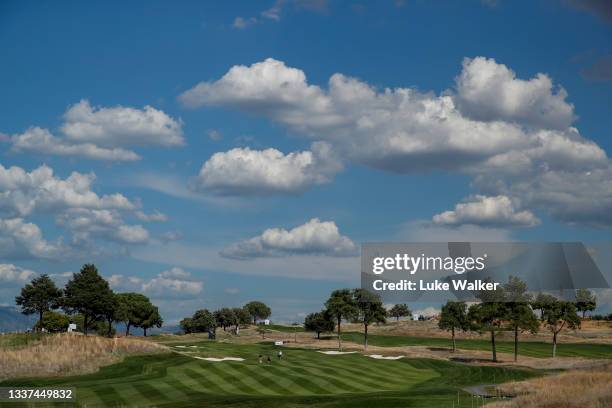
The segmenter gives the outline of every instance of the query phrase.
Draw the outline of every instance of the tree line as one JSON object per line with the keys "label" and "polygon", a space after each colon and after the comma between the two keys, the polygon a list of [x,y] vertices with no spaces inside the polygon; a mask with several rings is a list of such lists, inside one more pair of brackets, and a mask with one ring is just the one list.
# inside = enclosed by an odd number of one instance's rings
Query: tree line
{"label": "tree line", "polygon": [[[341,325],[343,320],[347,320],[355,323],[361,323],[364,327],[364,346],[367,350],[368,340],[368,329],[371,324],[378,323],[385,323],[387,317],[390,313],[385,309],[379,296],[363,289],[359,288],[357,289],[341,289],[333,291],[325,304],[325,308],[321,311],[316,313],[312,313],[306,316],[304,324],[305,330],[316,332],[319,339],[322,332],[331,332],[337,326],[338,340],[338,347],[342,351]],[[395,305],[398,306],[392,313],[393,316],[398,318],[405,315],[409,315],[411,313],[405,305]]]}
{"label": "tree line", "polygon": [[[542,324],[552,333],[552,357],[556,356],[558,334],[565,328],[574,330],[580,328],[580,311],[584,319],[586,312],[596,310],[596,296],[587,289],[578,289],[575,293],[575,301],[565,301],[548,294],[540,293],[534,298],[528,291],[526,283],[519,279],[511,276],[506,284],[502,285],[495,291],[481,291],[476,296],[479,302],[470,306],[461,301],[449,301],[442,307],[438,324],[440,329],[451,332],[452,351],[456,351],[456,331],[474,331],[482,334],[487,332],[490,336],[493,361],[497,361],[496,338],[501,331],[511,331],[514,336],[514,359],[517,360],[520,334],[525,332],[538,333]],[[337,331],[338,339],[338,348],[342,351],[341,321],[348,321],[362,324],[364,328],[364,348],[368,346],[368,327],[374,323],[385,323],[387,317],[399,318],[413,314],[406,304],[397,304],[386,311],[379,296],[363,289],[340,289],[332,292],[322,311],[306,315],[304,322],[305,330],[315,332],[320,339],[320,333]],[[539,319],[535,312],[539,310]]]}
{"label": "tree line", "polygon": [[[86,335],[91,330],[95,330],[102,335],[112,336],[116,333],[113,323],[125,323],[126,330],[125,335],[129,335],[131,328],[135,327],[142,328],[146,337],[148,329],[162,326],[163,321],[157,306],[153,305],[147,296],[139,293],[116,293],[110,288],[109,284],[99,273],[94,264],[85,264],[67,283],[63,289],[57,287],[52,279],[46,274],[37,277],[23,287],[20,294],[15,300],[17,305],[21,307],[21,312],[26,315],[38,314],[39,319],[35,326],[36,330],[45,330],[53,332],[66,330],[71,322],[77,324],[77,328]],[[59,308],[65,313],[53,312]]]}
{"label": "tree line", "polygon": [[[502,331],[512,331],[514,339],[514,361],[517,361],[519,348],[519,335],[524,332],[536,334],[543,325],[552,333],[552,357],[556,357],[557,342],[559,333],[565,328],[574,330],[580,328],[581,322],[578,312],[582,312],[583,319],[586,312],[594,310],[596,306],[596,296],[586,289],[577,289],[575,295],[575,301],[567,301],[559,299],[549,294],[540,293],[534,298],[528,291],[526,283],[515,277],[510,277],[508,282],[495,291],[481,292],[476,296],[481,302],[473,305],[468,308],[466,302],[456,301],[449,301],[442,307],[438,327],[451,332],[453,353],[456,349],[455,331],[476,331],[480,333],[489,333],[493,361],[497,361],[496,342],[496,335]],[[539,319],[535,312],[539,310]]]}
{"label": "tree line", "polygon": [[238,334],[240,327],[251,323],[256,324],[258,320],[267,319],[271,314],[271,310],[269,306],[259,301],[252,301],[239,308],[224,308],[211,312],[206,309],[197,310],[191,317],[186,317],[180,321],[181,330],[186,334],[195,333],[203,333],[207,332],[213,337],[217,327],[221,327],[225,332],[229,328],[233,328],[233,333]]}

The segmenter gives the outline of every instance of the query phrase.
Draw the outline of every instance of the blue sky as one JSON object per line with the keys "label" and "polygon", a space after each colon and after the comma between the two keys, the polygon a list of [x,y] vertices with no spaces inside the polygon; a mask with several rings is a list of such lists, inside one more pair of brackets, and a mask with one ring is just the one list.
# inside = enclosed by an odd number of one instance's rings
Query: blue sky
{"label": "blue sky", "polygon": [[170,323],[202,307],[236,306],[254,298],[269,302],[277,320],[295,321],[320,308],[331,288],[359,285],[358,245],[363,241],[434,240],[558,240],[609,241],[612,222],[612,172],[607,154],[612,150],[612,10],[602,1],[411,1],[349,2],[314,0],[283,1],[146,3],[127,2],[2,2],[0,9],[0,165],[0,303],[10,304],[22,283],[37,273],[51,273],[61,284],[86,261],[95,263],[117,290],[144,290],[159,306]]}

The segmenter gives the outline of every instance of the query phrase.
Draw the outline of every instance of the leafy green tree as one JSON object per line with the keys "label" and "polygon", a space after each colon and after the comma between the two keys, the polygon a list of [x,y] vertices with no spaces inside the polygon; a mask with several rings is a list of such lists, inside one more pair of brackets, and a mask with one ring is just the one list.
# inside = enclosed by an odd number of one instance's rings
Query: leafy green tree
{"label": "leafy green tree", "polygon": [[64,292],[65,296],[64,301],[64,309],[72,313],[79,313],[83,315],[83,330],[86,336],[90,321],[97,320],[104,315],[114,302],[114,297],[107,281],[100,276],[96,267],[92,264],[85,264],[78,273],[74,274],[72,279],[67,283]]}
{"label": "leafy green tree", "polygon": [[120,293],[115,295],[116,307],[114,318],[115,321],[123,322],[126,327],[125,335],[129,336],[131,326],[132,327],[139,327],[144,319],[148,316],[147,311],[151,305],[151,303],[148,297],[139,293],[130,292],[126,293]]}
{"label": "leafy green tree", "polygon": [[532,309],[540,311],[540,320],[544,322],[544,309],[558,300],[552,295],[540,292],[536,297],[531,303]]}
{"label": "leafy green tree", "polygon": [[119,301],[117,295],[113,291],[109,300],[102,309],[100,317],[105,320],[105,325],[98,324],[98,331],[100,334],[103,326],[107,329],[106,336],[109,337],[113,337],[116,332],[115,328],[113,326],[113,321],[116,321],[116,316],[119,305]]}
{"label": "leafy green tree", "polygon": [[237,322],[237,317],[232,309],[228,308],[223,308],[213,312],[218,326],[222,327],[225,332],[226,328],[231,326],[235,326]]}
{"label": "leafy green tree", "polygon": [[364,347],[367,351],[368,343],[368,328],[371,323],[385,323],[386,321],[387,312],[382,303],[379,296],[361,288],[360,288],[353,291],[354,302],[356,306],[357,312],[355,315],[357,319],[364,327]]}
{"label": "leafy green tree", "polygon": [[553,303],[548,305],[544,310],[544,316],[546,324],[551,332],[553,333],[553,339],[552,358],[556,357],[557,337],[561,330],[566,327],[574,330],[580,327],[581,321],[577,313],[575,304],[572,302],[555,300]]}
{"label": "leafy green tree", "polygon": [[337,322],[337,326],[339,350],[342,351],[341,334],[341,325],[342,319],[348,319],[354,316],[357,312],[357,310],[352,293],[350,289],[340,289],[332,292],[329,299],[326,301],[325,306],[328,311],[334,316]]}
{"label": "leafy green tree", "polygon": [[193,319],[189,317],[182,319],[179,324],[181,328],[182,331],[186,334],[194,333],[193,332]]}
{"label": "leafy green tree", "polygon": [[315,332],[317,335],[317,339],[320,339],[320,334],[323,332],[331,332],[335,329],[335,324],[333,315],[327,310],[322,310],[324,311],[309,314],[305,318],[304,327],[306,331]]}
{"label": "leafy green tree", "polygon": [[112,337],[116,334],[116,330],[114,326],[112,324],[112,320],[109,324],[109,322],[105,320],[96,321],[94,326],[96,330],[96,332],[99,336],[103,336]]}
{"label": "leafy green tree", "polygon": [[518,358],[519,333],[526,331],[535,334],[539,329],[540,324],[530,305],[531,297],[527,292],[528,288],[525,282],[516,277],[510,276],[508,282],[504,286],[504,294],[506,298],[507,316],[507,326],[514,332],[514,361],[516,362]]}
{"label": "leafy green tree", "polygon": [[236,319],[235,320],[235,329],[236,335],[239,331],[239,329],[241,325],[248,325],[250,322],[251,317],[248,311],[244,308],[233,308],[232,310]]}
{"label": "leafy green tree", "polygon": [[492,357],[493,361],[497,363],[496,342],[496,334],[504,330],[503,322],[507,317],[508,310],[505,301],[504,288],[499,288],[496,290],[486,291],[482,291],[477,294],[477,298],[479,298],[481,303],[470,306],[468,313],[468,320],[470,321],[471,329],[481,332],[489,332],[491,337]]}
{"label": "leafy green tree", "polygon": [[596,306],[596,296],[590,290],[586,289],[577,289],[575,293],[575,301],[576,309],[582,313],[583,320],[587,311],[591,311],[595,310]]}
{"label": "leafy green tree", "polygon": [[215,330],[216,325],[216,321],[213,314],[206,309],[202,309],[195,312],[191,320],[192,333],[205,332],[210,332]]}
{"label": "leafy green tree", "polygon": [[20,295],[15,298],[16,304],[20,306],[23,314],[29,315],[37,313],[39,316],[38,324],[42,324],[43,314],[51,309],[56,309],[61,306],[62,294],[61,289],[58,289],[53,281],[46,273],[33,279],[30,283],[25,285],[21,290]]}
{"label": "leafy green tree", "polygon": [[396,317],[396,321],[399,321],[400,317],[410,316],[411,312],[406,304],[396,304],[391,308],[389,312],[390,316]]}
{"label": "leafy green tree", "polygon": [[70,322],[70,318],[66,314],[50,311],[44,311],[42,320],[35,325],[38,330],[43,328],[50,332],[61,332],[66,331]]}
{"label": "leafy green tree", "polygon": [[257,301],[252,301],[248,303],[243,307],[248,311],[253,320],[253,324],[256,324],[258,319],[262,320],[263,319],[267,319],[271,314],[271,310],[268,306],[261,302]]}
{"label": "leafy green tree", "polygon": [[146,338],[147,334],[147,330],[153,327],[159,328],[163,325],[163,320],[159,312],[158,307],[153,305],[149,303],[146,307],[142,314],[142,318],[138,326],[143,329],[144,335]]}
{"label": "leafy green tree", "polygon": [[470,327],[467,312],[467,306],[465,302],[459,301],[448,301],[442,308],[440,318],[438,325],[441,330],[451,331],[452,339],[452,351],[456,352],[456,343],[455,334],[456,330],[467,331]]}

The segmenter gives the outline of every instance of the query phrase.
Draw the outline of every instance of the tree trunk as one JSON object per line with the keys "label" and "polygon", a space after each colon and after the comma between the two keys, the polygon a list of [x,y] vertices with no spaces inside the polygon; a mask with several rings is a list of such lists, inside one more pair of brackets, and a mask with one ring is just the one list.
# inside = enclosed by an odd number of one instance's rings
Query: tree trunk
{"label": "tree trunk", "polygon": [[143,329],[144,333],[144,337],[148,336],[147,335],[147,329],[145,326]]}
{"label": "tree trunk", "polygon": [[515,326],[514,331],[514,362],[517,362],[518,354],[518,326]]}
{"label": "tree trunk", "polygon": [[367,350],[368,342],[368,324],[365,324],[364,322],[364,346],[365,344],[364,349]]}
{"label": "tree trunk", "polygon": [[338,316],[338,330],[337,328],[338,333],[338,337],[339,351],[342,351],[341,336],[341,316]]}
{"label": "tree trunk", "polygon": [[456,328],[452,327],[452,352],[455,352],[456,350],[456,342],[455,333],[455,329]]}
{"label": "tree trunk", "polygon": [[586,310],[583,310],[582,313],[582,319],[585,319]]}
{"label": "tree trunk", "polygon": [[38,331],[42,331],[43,326],[42,325],[43,313],[44,313],[43,309],[40,309],[39,312],[39,318]]}
{"label": "tree trunk", "polygon": [[396,316],[396,321],[399,321],[399,316]]}
{"label": "tree trunk", "polygon": [[493,362],[497,362],[496,348],[495,337],[495,331],[493,330],[492,329],[491,334],[492,352]]}
{"label": "tree trunk", "polygon": [[557,338],[557,332],[553,332],[553,340],[552,357],[555,358],[556,356]]}
{"label": "tree trunk", "polygon": [[126,325],[126,331],[125,335],[126,337],[129,336],[130,324],[129,320],[128,323]]}
{"label": "tree trunk", "polygon": [[84,335],[87,336],[87,330],[88,318],[87,314],[84,314],[84,320],[83,327]]}
{"label": "tree trunk", "polygon": [[317,339],[320,340],[320,333],[322,332],[317,332]]}
{"label": "tree trunk", "polygon": [[109,338],[111,337],[112,333],[112,319],[108,319],[108,332],[107,334]]}

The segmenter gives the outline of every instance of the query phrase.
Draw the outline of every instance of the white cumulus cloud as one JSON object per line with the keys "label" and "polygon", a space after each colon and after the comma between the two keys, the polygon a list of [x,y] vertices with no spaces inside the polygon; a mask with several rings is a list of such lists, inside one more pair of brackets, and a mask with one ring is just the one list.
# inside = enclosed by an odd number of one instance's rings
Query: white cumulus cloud
{"label": "white cumulus cloud", "polygon": [[520,211],[510,198],[502,195],[490,197],[479,195],[475,195],[460,203],[455,206],[454,210],[446,211],[433,217],[433,223],[439,225],[445,225],[450,226],[467,224],[492,227],[528,227],[536,225],[540,222],[534,214],[526,210]]}
{"label": "white cumulus cloud", "polygon": [[462,113],[479,120],[516,122],[540,128],[564,130],[574,121],[574,106],[566,101],[567,93],[563,88],[554,89],[552,81],[548,75],[539,72],[534,78],[527,80],[517,79],[515,73],[505,65],[499,64],[493,59],[478,57],[473,59],[467,58],[463,60],[463,69],[457,80],[457,96],[458,106]]}
{"label": "white cumulus cloud", "polygon": [[63,117],[64,121],[60,127],[61,137],[54,135],[50,130],[39,127],[30,127],[25,132],[3,138],[12,144],[12,151],[87,158],[97,160],[124,161],[133,161],[141,159],[139,155],[124,147],[145,146],[156,146],[171,147],[184,145],[182,122],[171,117],[162,111],[146,105],[143,109],[122,106],[108,107],[94,107],[85,99],[68,108]]}
{"label": "white cumulus cloud", "polygon": [[[338,73],[331,76],[326,88],[308,82],[304,72],[271,58],[248,66],[234,66],[218,80],[201,82],[181,95],[179,99],[186,107],[223,106],[266,117],[311,140],[328,143],[340,158],[388,171],[403,173],[420,173],[433,170],[453,171],[472,175],[479,195],[506,196],[514,202],[520,202],[525,211],[541,210],[564,222],[612,226],[612,167],[605,151],[594,142],[585,138],[572,124],[575,118],[573,105],[567,101],[567,93],[546,74],[540,72],[530,79],[520,79],[509,67],[487,58],[464,59],[462,70],[456,79],[455,88],[437,95],[410,88],[377,88],[361,80]],[[565,179],[565,187],[556,183],[556,179]]]}
{"label": "white cumulus cloud", "polygon": [[341,164],[331,151],[329,145],[322,143],[314,143],[311,151],[294,152],[285,154],[276,149],[254,150],[248,148],[235,148],[226,152],[218,152],[205,162],[192,186],[197,190],[219,195],[244,195],[289,194],[301,192],[313,185],[328,182],[331,176],[341,169]]}
{"label": "white cumulus cloud", "polygon": [[350,256],[355,255],[357,248],[351,239],[340,234],[338,227],[333,221],[321,221],[316,217],[304,224],[288,230],[280,228],[273,228],[267,229],[260,235],[231,245],[220,252],[223,257],[242,259],[265,257],[274,257],[303,254],[334,256]]}
{"label": "white cumulus cloud", "polygon": [[27,282],[34,278],[38,274],[31,270],[20,267],[13,264],[0,264],[0,282],[7,283],[17,283],[19,284]]}
{"label": "white cumulus cloud", "polygon": [[192,278],[190,273],[178,267],[174,267],[170,269],[162,272],[150,279],[145,279],[133,276],[127,276],[120,274],[113,275],[108,279],[109,283],[114,289],[124,291],[139,291],[151,297],[160,299],[169,298],[171,299],[176,298],[184,299],[196,297],[202,293],[203,289],[203,282]]}

